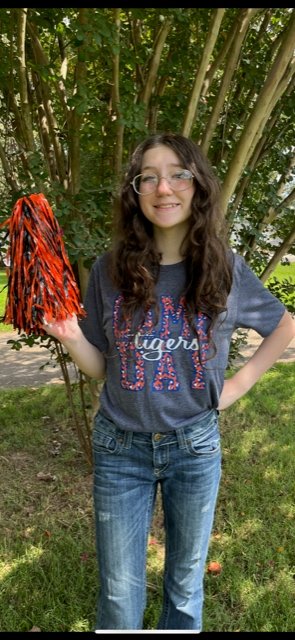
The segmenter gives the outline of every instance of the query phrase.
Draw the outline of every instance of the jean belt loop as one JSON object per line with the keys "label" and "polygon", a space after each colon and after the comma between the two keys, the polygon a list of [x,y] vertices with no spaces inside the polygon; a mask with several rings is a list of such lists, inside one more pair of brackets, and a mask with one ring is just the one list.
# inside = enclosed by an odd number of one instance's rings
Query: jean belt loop
{"label": "jean belt loop", "polygon": [[133,432],[131,431],[125,431],[124,434],[123,443],[123,447],[127,449],[130,449],[132,444],[133,434]]}
{"label": "jean belt loop", "polygon": [[186,446],[186,440],[185,431],[183,427],[180,427],[176,429],[175,432],[177,438],[178,444],[180,449],[184,449]]}

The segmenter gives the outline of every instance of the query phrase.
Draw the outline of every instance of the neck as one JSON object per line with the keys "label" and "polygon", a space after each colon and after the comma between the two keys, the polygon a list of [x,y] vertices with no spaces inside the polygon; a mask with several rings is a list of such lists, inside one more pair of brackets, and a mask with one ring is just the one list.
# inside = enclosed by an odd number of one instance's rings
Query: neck
{"label": "neck", "polygon": [[184,236],[181,236],[179,229],[164,229],[154,228],[154,236],[156,244],[158,251],[162,254],[161,264],[165,265],[174,264],[183,260],[183,256],[180,250],[182,241]]}

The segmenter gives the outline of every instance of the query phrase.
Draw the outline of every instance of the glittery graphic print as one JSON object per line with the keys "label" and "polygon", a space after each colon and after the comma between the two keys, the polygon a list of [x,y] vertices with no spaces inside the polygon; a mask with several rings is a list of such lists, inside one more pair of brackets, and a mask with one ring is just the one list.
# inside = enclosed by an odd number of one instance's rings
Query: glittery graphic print
{"label": "glittery graphic print", "polygon": [[163,391],[165,387],[169,391],[174,391],[179,389],[180,385],[179,381],[177,379],[176,373],[174,365],[172,354],[164,353],[161,358],[157,366],[155,376],[153,380],[152,386],[154,390],[159,391]]}
{"label": "glittery graphic print", "polygon": [[[192,331],[189,325],[184,298],[176,302],[170,295],[160,297],[158,325],[155,326],[154,312],[150,311],[146,314],[145,321],[136,335],[132,334],[132,320],[122,321],[121,312],[123,298],[120,294],[115,301],[113,316],[113,329],[116,347],[120,357],[120,375],[122,388],[132,391],[141,391],[150,379],[151,390],[155,392],[180,391],[182,381],[179,353],[185,352],[191,371],[190,387],[196,390],[205,388],[205,372],[203,364],[206,360],[208,349],[208,339],[206,329],[208,319],[206,315],[202,313],[196,314],[195,321],[198,338]],[[183,364],[183,353],[181,361]]]}
{"label": "glittery graphic print", "polygon": [[123,324],[120,321],[120,312],[123,299],[121,295],[115,300],[113,319],[113,327],[116,344],[120,356],[121,378],[121,385],[123,389],[127,389],[131,391],[139,391],[144,388],[145,383],[144,364],[144,359],[140,352],[136,347],[131,335],[131,319]]}

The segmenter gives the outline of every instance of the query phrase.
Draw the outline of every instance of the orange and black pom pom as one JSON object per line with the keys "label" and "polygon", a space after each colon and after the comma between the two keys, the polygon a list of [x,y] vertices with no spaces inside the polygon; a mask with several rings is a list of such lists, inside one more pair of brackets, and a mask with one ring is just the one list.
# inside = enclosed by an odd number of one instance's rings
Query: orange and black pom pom
{"label": "orange and black pom pom", "polygon": [[4,319],[5,323],[12,324],[14,328],[27,334],[44,335],[43,323],[45,317],[48,322],[64,320],[68,316],[75,314],[80,318],[86,315],[80,299],[80,294],[71,265],[64,246],[61,229],[45,196],[41,193],[20,198],[15,204],[11,217],[0,226],[8,225],[9,233],[9,244],[6,260],[8,275],[8,291]]}

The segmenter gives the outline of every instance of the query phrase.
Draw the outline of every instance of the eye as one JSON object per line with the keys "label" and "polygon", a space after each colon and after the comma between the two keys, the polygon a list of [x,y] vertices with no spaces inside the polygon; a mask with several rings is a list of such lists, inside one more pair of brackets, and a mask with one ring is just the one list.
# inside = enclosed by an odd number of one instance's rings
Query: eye
{"label": "eye", "polygon": [[141,183],[153,183],[157,182],[157,176],[153,174],[143,174],[141,177]]}
{"label": "eye", "polygon": [[192,175],[190,171],[188,170],[183,170],[177,172],[172,175],[172,178],[176,180],[188,180],[192,178]]}

